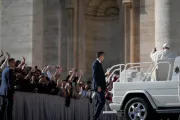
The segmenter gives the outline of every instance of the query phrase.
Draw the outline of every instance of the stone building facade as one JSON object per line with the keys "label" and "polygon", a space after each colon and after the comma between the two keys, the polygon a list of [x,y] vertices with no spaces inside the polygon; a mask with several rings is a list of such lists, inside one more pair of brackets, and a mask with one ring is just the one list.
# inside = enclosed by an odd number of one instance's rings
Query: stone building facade
{"label": "stone building facade", "polygon": [[11,53],[13,57],[18,58],[25,56],[29,65],[37,65],[41,67],[48,64],[55,65],[59,64],[63,67],[64,75],[71,68],[75,67],[83,71],[89,79],[91,75],[91,65],[95,57],[95,53],[101,50],[106,52],[106,58],[104,64],[105,69],[115,64],[130,62],[137,62],[150,61],[149,54],[153,47],[155,46],[160,50],[163,43],[169,43],[172,47],[173,52],[179,53],[180,49],[179,44],[180,46],[180,14],[178,14],[180,4],[180,0],[1,0],[0,15],[0,23],[1,21],[0,30],[1,35],[0,40],[0,48]]}

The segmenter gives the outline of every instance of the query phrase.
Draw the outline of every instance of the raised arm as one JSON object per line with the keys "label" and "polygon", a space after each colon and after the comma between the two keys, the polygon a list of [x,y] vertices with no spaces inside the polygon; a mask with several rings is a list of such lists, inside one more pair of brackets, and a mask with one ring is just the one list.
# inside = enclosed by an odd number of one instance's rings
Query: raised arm
{"label": "raised arm", "polygon": [[52,66],[49,65],[45,67],[42,71],[42,73],[46,73],[50,68]]}
{"label": "raised arm", "polygon": [[44,71],[45,71],[47,66],[45,66],[42,70],[41,72],[44,73]]}
{"label": "raised arm", "polygon": [[8,66],[8,59],[10,58],[10,54],[7,52],[6,51],[7,56],[4,62],[1,66],[0,68],[1,70],[5,68],[4,67]]}
{"label": "raised arm", "polygon": [[0,57],[3,57],[4,55],[3,50],[1,50],[1,54]]}
{"label": "raised arm", "polygon": [[23,61],[21,62],[17,68],[19,69],[22,68],[23,64],[24,66],[26,61],[25,57],[23,57]]}
{"label": "raised arm", "polygon": [[53,76],[53,78],[57,80],[57,78],[58,80],[62,71],[62,68],[59,67],[56,71]]}
{"label": "raised arm", "polygon": [[78,79],[78,83],[77,81],[78,85],[81,81],[82,83],[82,75],[83,73],[81,71]]}
{"label": "raised arm", "polygon": [[38,83],[41,84],[43,80],[43,76],[44,77],[42,74],[39,78],[39,79]]}
{"label": "raised arm", "polygon": [[68,81],[72,81],[73,76],[75,75],[75,71],[73,70],[71,75],[68,80]]}
{"label": "raised arm", "polygon": [[55,75],[61,74],[62,70],[63,69],[59,67],[56,71],[53,76],[57,76]]}
{"label": "raised arm", "polygon": [[151,53],[150,54],[150,58],[153,59],[151,60],[155,62],[156,61],[157,53],[157,49],[155,48],[154,47]]}
{"label": "raised arm", "polygon": [[30,70],[27,75],[26,75],[24,79],[26,79],[26,80],[30,78],[31,76],[31,70]]}

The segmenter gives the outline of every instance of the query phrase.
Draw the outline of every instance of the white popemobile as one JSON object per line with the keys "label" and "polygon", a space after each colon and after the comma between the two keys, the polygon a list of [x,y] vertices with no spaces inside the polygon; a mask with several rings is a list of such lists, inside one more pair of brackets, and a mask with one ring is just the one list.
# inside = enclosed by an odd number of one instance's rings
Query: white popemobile
{"label": "white popemobile", "polygon": [[[113,95],[113,99],[111,104],[108,104],[113,111],[104,111],[103,114],[118,114],[122,116],[127,120],[151,120],[155,118],[160,115],[164,116],[168,114],[171,120],[177,120],[180,113],[180,72],[180,56],[174,59],[162,60],[158,60],[155,64],[151,62],[135,63],[121,64],[113,66],[109,69],[110,75],[107,79],[109,80],[115,72],[119,71],[119,82],[114,82],[113,86],[113,90],[111,92]],[[145,73],[142,68],[147,65],[150,66],[148,70]],[[153,79],[151,78],[153,75]]]}

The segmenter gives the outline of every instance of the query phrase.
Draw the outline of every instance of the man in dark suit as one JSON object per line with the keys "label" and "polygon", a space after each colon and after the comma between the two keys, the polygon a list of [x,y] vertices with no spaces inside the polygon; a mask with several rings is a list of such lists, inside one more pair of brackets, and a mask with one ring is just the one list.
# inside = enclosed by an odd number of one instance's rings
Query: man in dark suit
{"label": "man in dark suit", "polygon": [[0,88],[0,120],[12,120],[12,116],[13,100],[14,91],[13,76],[13,70],[15,67],[15,59],[12,58],[8,59],[8,64],[10,65],[5,68],[4,69],[2,73],[2,82]]}
{"label": "man in dark suit", "polygon": [[92,66],[93,78],[93,86],[92,86],[94,91],[96,92],[96,99],[95,112],[92,120],[96,120],[98,119],[101,112],[105,104],[105,94],[106,86],[105,75],[101,62],[103,62],[104,58],[104,52],[98,52],[97,55],[97,61],[96,59]]}

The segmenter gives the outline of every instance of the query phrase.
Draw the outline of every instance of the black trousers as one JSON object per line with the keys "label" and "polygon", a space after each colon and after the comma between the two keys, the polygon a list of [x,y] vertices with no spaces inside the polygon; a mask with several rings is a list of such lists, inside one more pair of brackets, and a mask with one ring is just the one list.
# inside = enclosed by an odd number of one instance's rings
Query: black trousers
{"label": "black trousers", "polygon": [[0,96],[0,120],[12,120],[12,116],[13,102],[13,98],[12,97],[8,98],[3,96]]}
{"label": "black trousers", "polygon": [[93,119],[91,120],[98,120],[98,119],[100,115],[102,110],[103,110],[105,103],[105,92],[103,91],[101,92],[96,92],[96,96],[95,99],[96,97],[95,111],[94,116],[93,114]]}

